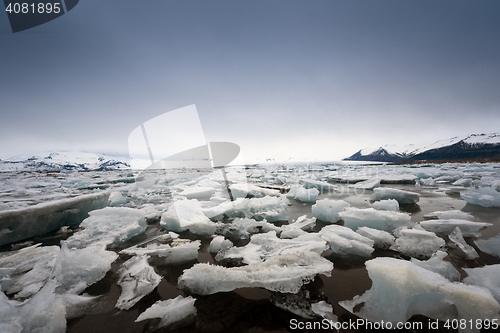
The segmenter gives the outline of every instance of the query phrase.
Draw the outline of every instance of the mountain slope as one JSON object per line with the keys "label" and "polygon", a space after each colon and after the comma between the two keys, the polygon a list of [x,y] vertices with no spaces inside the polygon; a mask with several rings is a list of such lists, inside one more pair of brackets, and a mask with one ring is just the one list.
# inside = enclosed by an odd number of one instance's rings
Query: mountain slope
{"label": "mountain slope", "polygon": [[344,160],[364,161],[399,162],[424,160],[455,159],[490,158],[500,158],[500,133],[494,133],[492,134],[474,134],[466,136],[453,138],[445,140],[441,140],[431,143],[416,145],[408,145],[402,146],[388,145],[374,149],[366,148],[359,151]]}

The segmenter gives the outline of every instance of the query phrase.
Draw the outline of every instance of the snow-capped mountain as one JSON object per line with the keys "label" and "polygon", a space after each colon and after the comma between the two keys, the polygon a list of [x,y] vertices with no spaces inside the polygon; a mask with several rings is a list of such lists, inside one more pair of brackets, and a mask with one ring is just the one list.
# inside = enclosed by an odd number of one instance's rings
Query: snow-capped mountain
{"label": "snow-capped mountain", "polygon": [[474,134],[466,136],[454,137],[450,139],[417,145],[413,144],[401,146],[393,145],[388,145],[377,148],[366,148],[359,151],[344,160],[368,161],[393,162],[400,162],[422,160],[427,160],[450,159],[448,160],[463,159],[492,158],[500,158],[500,133],[493,133],[491,134]]}
{"label": "snow-capped mountain", "polygon": [[128,169],[130,167],[125,158],[119,159],[97,154],[71,151],[72,152],[60,152],[46,153],[31,155],[20,155],[9,157],[4,159],[0,159],[0,171],[52,171],[71,170],[80,171]]}

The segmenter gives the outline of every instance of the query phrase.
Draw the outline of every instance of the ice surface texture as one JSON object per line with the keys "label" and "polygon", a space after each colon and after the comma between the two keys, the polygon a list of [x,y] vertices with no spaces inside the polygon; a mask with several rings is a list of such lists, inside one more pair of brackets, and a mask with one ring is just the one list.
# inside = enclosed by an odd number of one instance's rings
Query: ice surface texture
{"label": "ice surface texture", "polygon": [[468,284],[480,286],[487,288],[492,294],[499,303],[500,301],[500,264],[495,265],[491,265],[482,267],[474,268],[464,268],[464,270],[468,276],[464,278],[463,282]]}
{"label": "ice surface texture", "polygon": [[476,237],[480,235],[480,230],[493,224],[489,223],[479,222],[474,222],[465,220],[453,219],[441,219],[437,220],[431,220],[423,221],[419,223],[422,228],[428,231],[434,232],[440,235],[449,235],[458,227],[461,231],[464,237]]}
{"label": "ice surface texture", "polygon": [[366,227],[361,227],[356,230],[356,234],[357,233],[374,241],[374,247],[381,249],[387,249],[395,243],[395,237],[386,231],[374,229]]}
{"label": "ice surface texture", "polygon": [[190,200],[179,200],[172,203],[166,212],[162,215],[160,224],[164,229],[176,232],[182,232],[188,230],[195,234],[207,236],[215,234],[216,228],[216,224],[211,221],[204,214],[200,202],[195,199]]}
{"label": "ice surface texture", "polygon": [[197,312],[195,306],[194,306],[196,299],[191,297],[192,296],[184,297],[179,295],[176,298],[163,301],[158,301],[149,308],[139,315],[135,322],[137,322],[149,319],[160,318],[161,320],[157,328],[166,327],[170,329],[176,329],[190,324],[195,321]]}
{"label": "ice surface texture", "polygon": [[405,255],[417,258],[428,258],[430,257],[445,246],[445,241],[434,233],[423,230],[413,229],[403,229],[399,231],[401,236],[397,238],[394,245],[389,249],[405,254]]}
{"label": "ice surface texture", "polygon": [[378,201],[382,200],[393,199],[397,200],[399,204],[414,204],[418,202],[420,197],[418,193],[396,189],[390,188],[375,188],[373,194],[370,198],[370,201]]}
{"label": "ice surface texture", "polygon": [[350,207],[339,213],[340,217],[344,220],[344,225],[356,231],[360,227],[367,227],[390,232],[398,228],[412,225],[411,219],[409,214],[405,213],[390,211],[383,211],[370,208],[362,209]]}
{"label": "ice surface texture", "polygon": [[393,211],[398,212],[399,210],[399,204],[397,200],[393,199],[388,199],[386,200],[382,200],[374,202],[371,204],[374,209],[380,210]]}
{"label": "ice surface texture", "polygon": [[305,202],[316,202],[318,196],[320,192],[317,188],[311,188],[307,189],[299,185],[300,186],[292,186],[290,190],[287,194],[286,196],[289,198],[300,201]]}
{"label": "ice surface texture", "polygon": [[468,203],[475,205],[479,205],[485,207],[500,207],[500,193],[494,189],[490,187],[483,187],[473,190],[469,190],[460,192],[460,196]]}
{"label": "ice surface texture", "polygon": [[360,234],[355,232],[349,228],[337,225],[330,225],[324,227],[318,234],[329,243],[331,249],[336,255],[348,257],[351,256],[366,257],[370,257],[373,250],[374,241]]}
{"label": "ice surface texture", "polygon": [[272,189],[267,189],[259,187],[255,185],[249,184],[232,184],[229,188],[234,199],[241,198],[261,198],[267,196],[280,196],[280,191]]}
{"label": "ice surface texture", "polygon": [[194,294],[205,295],[213,294],[219,292],[231,291],[238,288],[251,287],[261,287],[273,291],[277,291],[283,293],[297,293],[303,284],[312,281],[317,274],[323,274],[329,277],[333,268],[333,263],[314,252],[305,252],[298,254],[284,254],[272,257],[265,261],[240,267],[228,268],[204,263],[196,264],[192,268],[185,270],[183,274],[179,277],[178,286],[181,290],[186,290]]}
{"label": "ice surface texture", "polygon": [[312,206],[312,215],[318,219],[327,222],[333,223],[339,221],[341,218],[339,214],[341,212],[345,209],[351,205],[343,200],[334,200],[326,198],[322,200],[318,200],[315,205]]}
{"label": "ice surface texture", "polygon": [[141,256],[145,255],[154,256],[158,256],[164,264],[177,264],[197,259],[198,255],[198,251],[201,245],[200,240],[193,241],[178,239],[172,242],[172,244],[149,244],[144,247],[135,246],[119,251],[122,253]]}
{"label": "ice surface texture", "polygon": [[148,263],[148,255],[133,257],[124,263],[117,273],[119,278],[117,283],[121,286],[122,290],[121,294],[115,306],[117,308],[121,310],[125,310],[129,309],[139,301],[143,297],[153,291],[160,282],[161,278]]}
{"label": "ice surface texture", "polygon": [[487,239],[481,239],[474,241],[477,246],[481,251],[497,257],[500,257],[500,235]]}
{"label": "ice surface texture", "polygon": [[261,198],[253,198],[249,199],[243,198],[239,198],[232,202],[226,202],[214,207],[203,210],[205,214],[208,218],[219,220],[225,215],[230,218],[252,218],[260,221],[265,219],[269,222],[284,221],[288,221],[288,207],[284,200],[278,197],[273,197],[268,196]]}
{"label": "ice surface texture", "polygon": [[[450,319],[462,319],[475,321],[479,319],[499,319],[500,306],[487,289],[480,287],[451,282],[439,274],[429,271],[410,262],[386,257],[373,259],[365,263],[372,285],[371,289],[361,296],[356,296],[353,300],[340,302],[340,305],[356,315],[371,321],[378,322],[382,320],[393,323],[404,322],[414,315],[419,314],[427,316],[431,318],[443,320]],[[358,312],[354,312],[354,306],[364,303],[363,307]]]}

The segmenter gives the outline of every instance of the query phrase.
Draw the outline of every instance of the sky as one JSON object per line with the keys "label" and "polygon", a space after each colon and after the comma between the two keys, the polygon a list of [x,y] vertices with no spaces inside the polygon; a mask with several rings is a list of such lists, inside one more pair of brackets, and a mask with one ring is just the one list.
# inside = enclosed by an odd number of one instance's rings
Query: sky
{"label": "sky", "polygon": [[72,150],[128,156],[128,136],[140,125],[169,111],[195,104],[206,141],[230,141],[240,146],[242,154],[247,160],[301,158],[336,160],[349,156],[362,148],[394,144],[425,143],[473,133],[500,132],[500,1],[494,0],[376,0],[240,0],[145,0],[81,0],[73,10],[50,22],[28,30],[12,33],[6,13],[0,13],[0,156],[43,151]]}

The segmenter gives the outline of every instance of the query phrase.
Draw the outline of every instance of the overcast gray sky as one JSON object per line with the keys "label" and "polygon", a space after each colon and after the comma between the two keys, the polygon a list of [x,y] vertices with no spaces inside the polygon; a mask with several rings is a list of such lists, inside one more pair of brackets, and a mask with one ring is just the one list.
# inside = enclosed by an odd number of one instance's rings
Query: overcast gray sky
{"label": "overcast gray sky", "polygon": [[399,0],[316,0],[312,1],[278,0],[145,0],[82,0],[71,12],[49,23],[15,34],[11,33],[6,13],[0,13],[0,155],[57,150],[79,150],[127,155],[127,137],[133,129],[151,118],[184,106],[196,104],[207,141],[230,141],[241,146],[244,158],[289,157],[343,158],[364,147],[391,144],[423,143],[465,134],[500,132],[500,0],[403,1]]}

